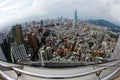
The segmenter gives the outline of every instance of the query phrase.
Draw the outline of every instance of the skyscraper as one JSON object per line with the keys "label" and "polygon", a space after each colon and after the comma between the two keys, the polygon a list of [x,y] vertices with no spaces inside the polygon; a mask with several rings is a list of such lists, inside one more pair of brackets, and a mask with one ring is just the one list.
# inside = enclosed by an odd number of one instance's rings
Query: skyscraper
{"label": "skyscraper", "polygon": [[2,44],[0,42],[0,60],[7,61],[7,60],[4,53],[3,52],[2,47],[1,49]]}
{"label": "skyscraper", "polygon": [[4,54],[4,55],[9,63],[10,61],[11,63],[10,50],[10,43],[6,41],[8,40],[5,38],[4,38],[2,42],[1,44],[0,42],[0,46],[2,50],[2,51]]}
{"label": "skyscraper", "polygon": [[22,26],[20,25],[16,25],[12,27],[12,33],[14,41],[17,42],[18,45],[23,44],[24,40],[23,39]]}
{"label": "skyscraper", "polygon": [[74,19],[76,24],[78,21],[77,10],[75,10],[74,15]]}
{"label": "skyscraper", "polygon": [[39,44],[38,39],[34,33],[27,33],[28,41],[28,45],[29,43],[30,47],[32,47],[34,52],[36,52],[38,50],[39,46],[38,42]]}
{"label": "skyscraper", "polygon": [[115,48],[113,54],[111,56],[111,60],[115,60],[116,58],[116,60],[119,59],[120,59],[120,35],[119,38]]}
{"label": "skyscraper", "polygon": [[25,48],[26,47],[22,44],[18,46],[13,43],[11,47],[11,57],[14,57],[14,60],[13,58],[12,61],[13,63],[15,58],[15,62],[19,61],[17,60],[23,61],[27,61],[27,54]]}

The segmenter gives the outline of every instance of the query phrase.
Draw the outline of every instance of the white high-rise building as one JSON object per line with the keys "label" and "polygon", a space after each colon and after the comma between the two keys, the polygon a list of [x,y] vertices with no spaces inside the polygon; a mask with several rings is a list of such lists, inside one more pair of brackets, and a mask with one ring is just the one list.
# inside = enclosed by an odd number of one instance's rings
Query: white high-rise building
{"label": "white high-rise building", "polygon": [[120,35],[117,43],[116,46],[116,47],[111,57],[112,60],[116,59],[120,59]]}
{"label": "white high-rise building", "polygon": [[[24,45],[23,44],[21,45],[12,47],[11,50],[11,55],[12,59],[14,56],[16,62],[18,60],[23,61],[27,61],[27,55]],[[14,62],[13,58],[12,60],[12,62]]]}

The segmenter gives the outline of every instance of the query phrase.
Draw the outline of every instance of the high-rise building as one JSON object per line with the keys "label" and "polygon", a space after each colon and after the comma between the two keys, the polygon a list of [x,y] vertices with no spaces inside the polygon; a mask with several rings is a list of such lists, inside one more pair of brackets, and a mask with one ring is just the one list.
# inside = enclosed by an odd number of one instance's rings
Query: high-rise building
{"label": "high-rise building", "polygon": [[3,52],[3,51],[1,47],[2,44],[0,44],[0,60],[7,61],[7,60],[4,53]]}
{"label": "high-rise building", "polygon": [[36,52],[38,50],[39,46],[38,42],[39,44],[38,39],[34,33],[28,33],[27,35],[28,39],[28,43],[30,46],[31,47],[32,47],[34,52]]}
{"label": "high-rise building", "polygon": [[33,54],[31,54],[31,58],[34,62],[34,60],[38,60],[38,55],[39,43],[37,36],[33,33],[31,32],[32,33],[27,33],[28,42],[27,42],[29,47],[31,47],[33,51]]}
{"label": "high-rise building", "polygon": [[73,28],[78,28],[78,21],[77,10],[75,10],[74,15],[74,17]]}
{"label": "high-rise building", "polygon": [[120,59],[120,51],[119,53],[120,49],[120,35],[119,38],[115,48],[113,54],[111,56],[111,60],[114,60],[117,59],[115,60]]}
{"label": "high-rise building", "polygon": [[10,44],[8,40],[7,41],[7,37],[5,38],[3,38],[1,43],[0,41],[0,46],[4,55],[5,56],[7,61],[10,62],[11,62],[10,51]]}
{"label": "high-rise building", "polygon": [[43,20],[40,21],[42,28],[43,26]]}
{"label": "high-rise building", "polygon": [[75,10],[74,15],[74,19],[76,24],[78,21],[77,10]]}
{"label": "high-rise building", "polygon": [[17,42],[18,46],[19,45],[24,43],[23,37],[22,26],[20,25],[16,25],[12,27],[12,33],[14,41]]}
{"label": "high-rise building", "polygon": [[11,52],[12,62],[17,62],[18,60],[21,61],[27,61],[27,52],[26,54],[25,46],[22,44],[18,46],[13,43],[11,47]]}

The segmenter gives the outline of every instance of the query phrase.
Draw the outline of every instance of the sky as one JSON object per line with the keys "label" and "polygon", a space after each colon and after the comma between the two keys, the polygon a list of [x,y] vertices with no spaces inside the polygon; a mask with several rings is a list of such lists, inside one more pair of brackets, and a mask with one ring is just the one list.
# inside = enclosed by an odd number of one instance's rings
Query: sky
{"label": "sky", "polygon": [[120,0],[0,0],[0,27],[1,29],[2,25],[7,24],[11,22],[16,22],[22,20],[24,20],[22,21],[32,19],[34,20],[39,17],[39,19],[47,19],[56,18],[62,16],[64,17],[73,19],[74,17],[74,13],[75,9],[77,10],[78,14],[78,18],[82,20],[93,19],[104,19],[117,24],[120,25]]}

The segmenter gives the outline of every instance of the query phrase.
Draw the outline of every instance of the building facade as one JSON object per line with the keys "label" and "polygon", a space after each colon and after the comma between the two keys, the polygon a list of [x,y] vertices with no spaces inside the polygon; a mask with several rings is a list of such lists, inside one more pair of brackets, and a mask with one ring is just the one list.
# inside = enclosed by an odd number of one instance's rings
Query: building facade
{"label": "building facade", "polygon": [[17,42],[18,46],[19,45],[24,43],[23,37],[22,26],[20,25],[16,25],[12,27],[12,33],[14,41]]}

